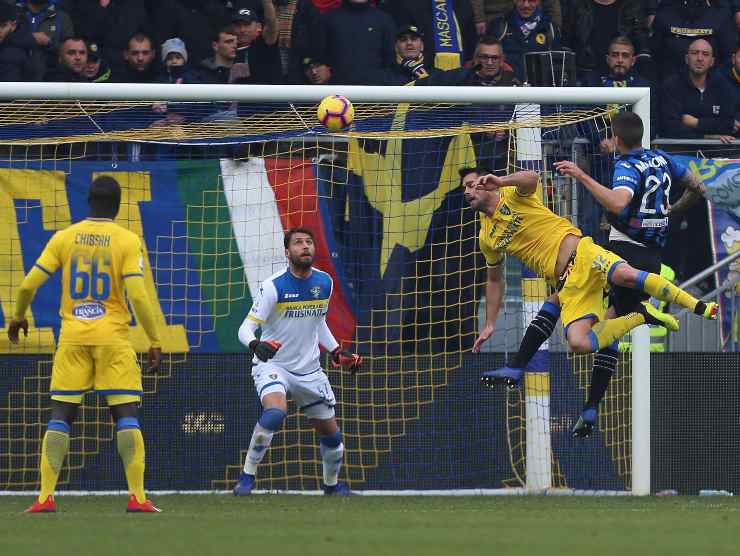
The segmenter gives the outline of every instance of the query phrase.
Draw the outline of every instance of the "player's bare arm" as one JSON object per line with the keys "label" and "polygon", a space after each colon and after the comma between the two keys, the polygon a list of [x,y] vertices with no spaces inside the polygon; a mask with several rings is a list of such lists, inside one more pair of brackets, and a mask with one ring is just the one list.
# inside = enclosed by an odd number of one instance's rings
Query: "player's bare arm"
{"label": "player's bare arm", "polygon": [[481,189],[491,191],[506,187],[516,187],[519,194],[524,195],[529,195],[535,191],[539,180],[539,176],[536,172],[530,171],[520,171],[502,177],[491,174],[480,176],[475,182],[474,187]]}
{"label": "player's bare arm", "polygon": [[612,189],[605,186],[594,179],[579,167],[573,161],[561,161],[555,163],[554,166],[561,175],[572,177],[584,185],[592,194],[597,201],[608,211],[617,214],[621,212],[629,203],[632,197],[631,193],[625,189]]}
{"label": "player's bare arm", "polygon": [[703,198],[706,193],[706,187],[701,179],[691,171],[687,171],[677,182],[685,187],[684,192],[677,202],[670,207],[670,213],[679,213],[686,210]]}
{"label": "player's bare arm", "polygon": [[497,317],[501,307],[505,291],[505,283],[503,273],[503,263],[495,266],[487,268],[486,297],[486,322],[475,341],[471,351],[478,353],[483,343],[490,338],[495,328]]}

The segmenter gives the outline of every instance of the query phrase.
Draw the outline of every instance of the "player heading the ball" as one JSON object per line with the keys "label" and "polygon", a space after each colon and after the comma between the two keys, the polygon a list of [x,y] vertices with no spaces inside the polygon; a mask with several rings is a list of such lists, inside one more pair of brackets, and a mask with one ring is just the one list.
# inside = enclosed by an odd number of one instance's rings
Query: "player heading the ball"
{"label": "player heading the ball", "polygon": [[[568,346],[576,353],[590,353],[612,344],[631,329],[643,324],[656,324],[674,331],[680,327],[675,317],[659,311],[647,302],[636,303],[628,314],[611,320],[604,320],[603,293],[606,286],[619,286],[643,291],[655,298],[680,305],[708,319],[716,319],[717,305],[700,301],[659,275],[634,268],[617,255],[600,247],[567,220],[558,216],[544,206],[536,193],[539,177],[536,172],[522,171],[502,177],[494,175],[482,168],[463,168],[460,172],[465,198],[471,207],[480,213],[481,225],[479,244],[487,264],[486,305],[486,322],[474,344],[473,351],[479,351],[481,344],[493,334],[505,287],[502,266],[506,252],[512,254],[557,289]],[[509,376],[498,371],[486,371],[481,380],[485,383],[518,383],[522,376]]]}

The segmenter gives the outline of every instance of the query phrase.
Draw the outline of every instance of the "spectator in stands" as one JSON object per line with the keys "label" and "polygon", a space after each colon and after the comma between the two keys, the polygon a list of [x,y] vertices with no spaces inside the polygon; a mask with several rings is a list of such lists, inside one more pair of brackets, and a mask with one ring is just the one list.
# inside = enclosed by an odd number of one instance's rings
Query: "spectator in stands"
{"label": "spectator in stands", "polygon": [[[488,23],[498,18],[506,16],[511,10],[511,0],[471,0],[472,10],[473,10],[476,29],[479,35],[483,35],[486,31]],[[542,0],[542,6],[544,14],[559,28],[563,29],[563,20],[560,0]]]}
{"label": "spectator in stands", "polygon": [[100,56],[100,50],[97,44],[91,41],[87,46],[88,53],[87,62],[84,72],[85,77],[91,82],[106,82],[110,81],[112,72],[108,64]]}
{"label": "spectator in stands", "polygon": [[307,57],[303,61],[304,74],[305,78],[305,83],[316,85],[325,85],[331,83],[332,75],[332,70],[330,66],[321,60],[319,59]]}
{"label": "spectator in stands", "polygon": [[[608,47],[607,55],[605,56],[607,69],[603,73],[591,72],[586,85],[594,87],[648,87],[652,89],[653,85],[649,80],[642,76],[635,70],[636,54],[634,44],[627,36],[618,36],[611,41]],[[658,114],[657,91],[651,90],[651,135],[655,135],[657,131]],[[614,153],[614,146],[609,139],[604,139],[601,143],[602,151],[606,153]]]}
{"label": "spectator in stands", "polygon": [[187,84],[201,83],[201,79],[198,73],[189,64],[189,57],[186,45],[180,38],[171,38],[164,42],[161,47],[161,58],[164,70],[156,81],[164,83]]}
{"label": "spectator in stands", "polygon": [[16,32],[17,24],[17,13],[15,7],[4,3],[0,3],[0,81],[9,82],[15,82],[24,81],[27,77],[27,69],[28,58],[24,49],[16,45],[11,41],[12,35]]}
{"label": "spectator in stands", "polygon": [[735,48],[731,57],[729,66],[728,66],[722,70],[721,74],[734,92],[735,106],[735,114],[734,118],[736,123],[734,125],[736,133],[737,135],[737,122],[740,122],[740,42]]}
{"label": "spectator in stands", "polygon": [[287,0],[286,4],[277,6],[278,30],[278,45],[287,83],[303,83],[305,79],[303,68],[303,59],[314,57],[314,49],[315,34],[320,25],[319,21],[320,13],[311,0]]}
{"label": "spectator in stands", "polygon": [[124,51],[123,56],[126,65],[119,70],[113,70],[113,81],[121,83],[156,83],[158,72],[158,66],[156,62],[156,51],[153,45],[152,39],[147,35],[143,33],[136,33],[130,39],[126,50]]}
{"label": "spectator in stands", "polygon": [[37,47],[30,51],[30,67],[29,74],[39,78],[56,65],[56,61],[58,57],[60,44],[67,38],[73,36],[75,32],[72,20],[66,12],[58,8],[55,3],[42,0],[25,0],[17,3],[19,14],[19,21],[21,25],[29,27]]}
{"label": "spectator in stands", "polygon": [[544,14],[540,5],[540,0],[514,0],[514,9],[505,17],[494,20],[489,24],[488,32],[501,42],[504,50],[507,54],[507,60],[519,81],[524,81],[525,77],[524,55],[529,52],[540,52],[560,49],[560,30]]}
{"label": "spectator in stands", "polygon": [[237,37],[232,25],[226,25],[213,34],[212,46],[213,56],[202,61],[198,69],[202,82],[215,84],[244,83],[249,77],[249,67],[242,63],[236,63],[237,43]]}
{"label": "spectator in stands", "polygon": [[[448,0],[444,2],[431,2],[427,0],[403,0],[385,3],[384,9],[390,13],[398,24],[402,26],[411,25],[419,28],[427,39],[426,52],[428,66],[444,70],[459,68],[467,61],[471,60],[477,43],[477,34],[470,0]],[[448,13],[451,7],[452,13]]]}
{"label": "spectator in stands", "polygon": [[573,50],[576,54],[578,78],[583,83],[592,81],[590,74],[595,71],[598,76],[607,72],[607,51],[610,43],[616,36],[627,36],[633,44],[640,63],[640,69],[649,77],[654,74],[650,65],[651,59],[645,13],[640,0],[570,0],[568,15],[565,21],[562,39],[563,45]]}
{"label": "spectator in stands", "polygon": [[698,37],[711,38],[715,48],[715,53],[721,60],[730,55],[737,40],[737,31],[729,10],[726,6],[712,5],[709,0],[671,0],[673,1],[660,3],[653,25],[653,45],[652,50],[655,54],[656,64],[662,80],[676,73],[682,73],[684,65],[683,61],[690,43]]}
{"label": "spectator in stands", "polygon": [[738,125],[734,118],[735,105],[733,92],[723,78],[710,72],[714,65],[713,46],[707,39],[697,39],[690,43],[685,59],[687,70],[665,81],[661,98],[662,136],[676,138],[718,138],[724,142],[733,142]]}
{"label": "spectator in stands", "polygon": [[[100,57],[109,63],[115,77],[126,64],[123,58],[123,54],[129,46],[129,39],[134,35],[140,32],[148,35],[152,32],[145,0],[76,0],[72,14],[77,33],[98,45],[100,49]],[[157,0],[156,5],[160,4],[162,0]]]}
{"label": "spectator in stands", "polygon": [[159,44],[172,37],[179,37],[188,45],[189,59],[196,65],[213,54],[211,45],[212,31],[227,23],[236,2],[220,0],[156,0],[151,3],[151,14],[156,39]]}
{"label": "spectator in stands", "polygon": [[245,8],[238,10],[232,18],[233,28],[237,38],[237,55],[236,62],[244,64],[248,67],[249,77],[245,82],[257,84],[278,84],[282,82],[282,70],[279,50],[277,46],[277,24],[275,8],[271,0],[263,0],[263,6],[264,22],[260,21],[255,11]]}
{"label": "spectator in stands", "polygon": [[78,37],[70,37],[63,41],[60,47],[58,63],[55,69],[48,73],[45,80],[55,82],[88,82],[85,72],[88,56],[87,45],[83,39]]}
{"label": "spectator in stands", "polygon": [[480,39],[475,50],[471,67],[445,71],[434,71],[429,77],[415,81],[415,85],[434,86],[452,85],[457,86],[520,86],[521,82],[517,79],[510,66],[506,63],[506,59],[501,42],[492,35],[483,35]]}
{"label": "spectator in stands", "polygon": [[425,78],[429,76],[429,72],[427,68],[427,62],[424,57],[424,35],[418,27],[411,25],[405,25],[400,27],[396,35],[395,46],[395,64],[385,72],[379,82],[385,85],[404,85],[416,80]]}
{"label": "spectator in stands", "polygon": [[388,14],[376,8],[366,0],[345,0],[341,8],[329,11],[321,15],[319,29],[314,33],[315,47],[315,55],[329,64],[333,72],[332,82],[344,84],[366,84],[369,76],[373,77],[393,66],[395,56],[393,48],[395,33],[395,24]]}

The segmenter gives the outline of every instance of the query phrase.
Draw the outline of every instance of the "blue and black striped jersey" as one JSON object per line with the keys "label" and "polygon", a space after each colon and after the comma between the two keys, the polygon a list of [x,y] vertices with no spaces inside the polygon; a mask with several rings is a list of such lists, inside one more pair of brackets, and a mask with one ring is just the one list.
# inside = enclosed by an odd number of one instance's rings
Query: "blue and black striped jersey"
{"label": "blue and black striped jersey", "polygon": [[647,246],[662,247],[666,244],[668,225],[668,213],[670,189],[674,179],[681,179],[688,170],[685,165],[677,161],[663,151],[647,149],[637,149],[617,159],[612,180],[612,189],[626,189],[632,193],[632,199],[619,214],[608,213],[608,220],[613,227],[635,241]]}

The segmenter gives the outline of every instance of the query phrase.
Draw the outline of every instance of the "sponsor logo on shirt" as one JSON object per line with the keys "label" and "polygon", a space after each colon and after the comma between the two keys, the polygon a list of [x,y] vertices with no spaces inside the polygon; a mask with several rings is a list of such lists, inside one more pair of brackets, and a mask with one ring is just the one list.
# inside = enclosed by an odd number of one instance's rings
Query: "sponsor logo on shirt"
{"label": "sponsor logo on shirt", "polygon": [[106,312],[105,306],[103,304],[96,302],[88,302],[76,305],[73,309],[73,314],[78,320],[90,321],[99,319],[105,316]]}
{"label": "sponsor logo on shirt", "polygon": [[284,299],[288,299],[297,298],[299,297],[299,294],[295,293],[288,293],[284,294]]}
{"label": "sponsor logo on shirt", "polygon": [[616,178],[616,181],[626,181],[637,184],[637,180],[630,176],[625,175],[621,175]]}

